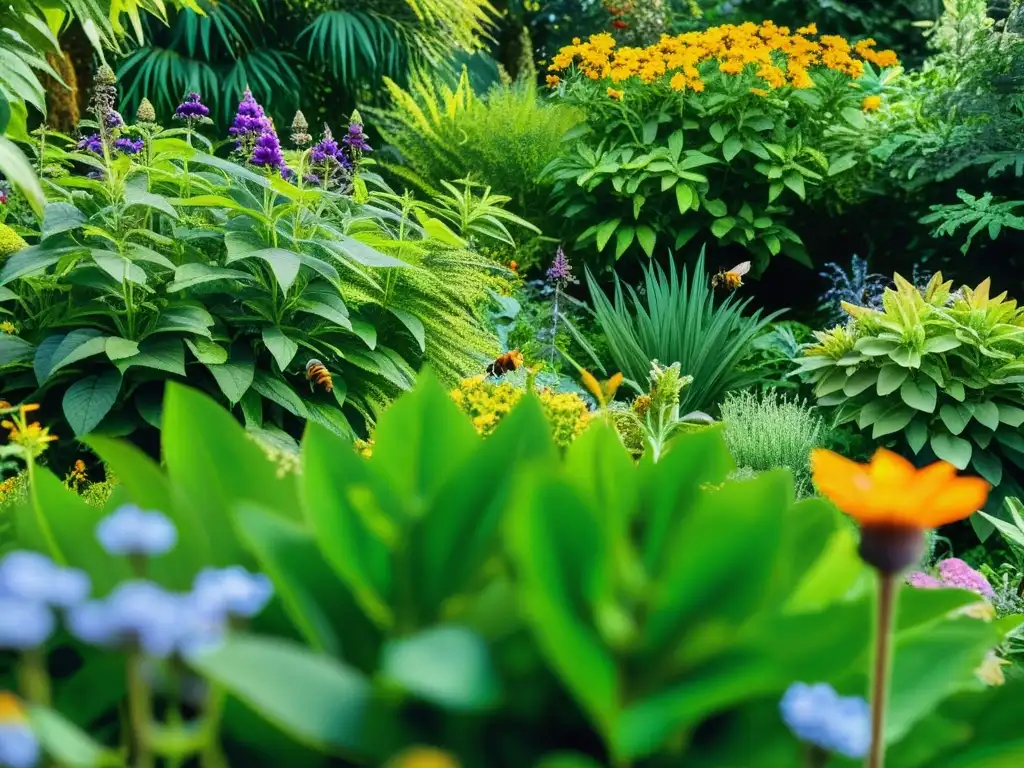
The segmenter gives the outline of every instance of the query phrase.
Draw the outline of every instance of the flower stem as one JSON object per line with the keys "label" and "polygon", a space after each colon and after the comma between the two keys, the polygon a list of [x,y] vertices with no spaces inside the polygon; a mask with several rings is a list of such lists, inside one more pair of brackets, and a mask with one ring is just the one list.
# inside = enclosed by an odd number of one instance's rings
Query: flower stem
{"label": "flower stem", "polygon": [[885,751],[884,742],[884,732],[892,649],[893,620],[897,585],[895,573],[879,571],[879,583],[875,654],[872,683],[871,700],[871,726],[872,732],[871,745],[866,764],[866,768],[884,768]]}
{"label": "flower stem", "polygon": [[226,696],[225,691],[218,684],[211,682],[208,690],[204,716],[205,721],[204,725],[206,742],[200,756],[200,768],[227,768],[227,762],[221,749],[219,732]]}
{"label": "flower stem", "polygon": [[143,669],[144,659],[141,653],[133,652],[129,657],[127,663],[127,676],[131,733],[135,768],[154,768],[155,764],[149,739],[152,714],[151,694]]}
{"label": "flower stem", "polygon": [[830,754],[822,748],[815,745],[810,745],[807,750],[806,757],[806,768],[825,768],[828,764],[830,760]]}
{"label": "flower stem", "polygon": [[35,705],[49,706],[51,702],[51,687],[46,662],[45,650],[41,648],[35,648],[24,651],[18,671],[21,693],[26,700]]}

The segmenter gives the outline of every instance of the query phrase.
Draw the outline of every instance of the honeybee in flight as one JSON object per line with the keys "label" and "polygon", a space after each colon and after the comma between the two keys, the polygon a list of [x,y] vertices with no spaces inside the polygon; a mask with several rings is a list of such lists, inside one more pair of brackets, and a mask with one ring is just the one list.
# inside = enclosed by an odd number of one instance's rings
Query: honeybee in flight
{"label": "honeybee in flight", "polygon": [[313,358],[308,361],[306,365],[306,378],[315,386],[322,386],[325,391],[329,393],[333,391],[333,381],[330,373],[324,364],[318,359]]}
{"label": "honeybee in flight", "polygon": [[499,377],[509,372],[516,370],[524,364],[524,359],[522,353],[517,349],[504,354],[500,356],[487,366],[487,375],[495,377]]}
{"label": "honeybee in flight", "polygon": [[727,271],[721,271],[712,278],[712,288],[724,287],[728,291],[734,291],[743,285],[742,277],[750,271],[751,265],[751,261],[746,261],[739,264]]}

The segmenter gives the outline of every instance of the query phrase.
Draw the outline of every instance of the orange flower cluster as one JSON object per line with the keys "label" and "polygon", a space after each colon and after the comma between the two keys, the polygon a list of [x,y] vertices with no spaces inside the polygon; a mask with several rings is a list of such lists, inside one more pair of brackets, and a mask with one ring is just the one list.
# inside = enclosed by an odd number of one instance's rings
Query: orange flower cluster
{"label": "orange flower cluster", "polygon": [[672,90],[702,92],[705,86],[699,67],[706,62],[717,62],[719,72],[734,76],[749,72],[755,73],[771,89],[786,87],[809,88],[815,86],[809,71],[816,67],[824,67],[858,79],[863,72],[865,60],[879,67],[896,66],[899,62],[893,50],[875,51],[875,40],[864,40],[852,45],[842,37],[825,35],[817,38],[817,28],[813,24],[795,31],[766,20],[761,24],[722,25],[703,31],[663,37],[657,44],[644,48],[627,47],[617,48],[615,39],[608,33],[593,35],[584,43],[578,37],[556,55],[549,69],[553,72],[562,72],[574,65],[593,81],[606,79],[618,84],[634,78],[649,84],[667,78]]}

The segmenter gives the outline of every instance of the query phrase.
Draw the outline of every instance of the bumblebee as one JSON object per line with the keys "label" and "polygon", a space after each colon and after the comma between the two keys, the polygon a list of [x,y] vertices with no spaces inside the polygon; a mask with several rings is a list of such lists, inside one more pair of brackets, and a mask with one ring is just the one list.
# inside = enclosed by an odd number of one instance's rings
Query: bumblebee
{"label": "bumblebee", "polygon": [[727,271],[722,271],[716,274],[712,279],[712,288],[722,287],[728,291],[734,291],[743,285],[742,277],[750,271],[751,265],[750,261],[746,261],[739,264]]}
{"label": "bumblebee", "polygon": [[314,386],[322,386],[324,390],[329,393],[333,391],[333,382],[331,374],[322,362],[318,359],[309,359],[306,365],[306,377]]}
{"label": "bumblebee", "polygon": [[517,349],[504,354],[500,356],[487,366],[486,370],[488,375],[494,377],[499,377],[509,372],[516,370],[524,365],[524,359],[522,353]]}

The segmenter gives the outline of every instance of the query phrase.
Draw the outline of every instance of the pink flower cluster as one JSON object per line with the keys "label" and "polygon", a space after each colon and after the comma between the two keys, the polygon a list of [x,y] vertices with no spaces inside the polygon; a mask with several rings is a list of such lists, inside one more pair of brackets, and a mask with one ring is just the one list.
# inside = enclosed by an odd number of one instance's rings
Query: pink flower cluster
{"label": "pink flower cluster", "polygon": [[918,588],[956,588],[969,590],[989,599],[996,597],[994,591],[984,575],[972,568],[965,562],[958,558],[949,558],[939,563],[939,573],[938,577],[919,571],[911,572],[907,577],[907,582],[912,586]]}

